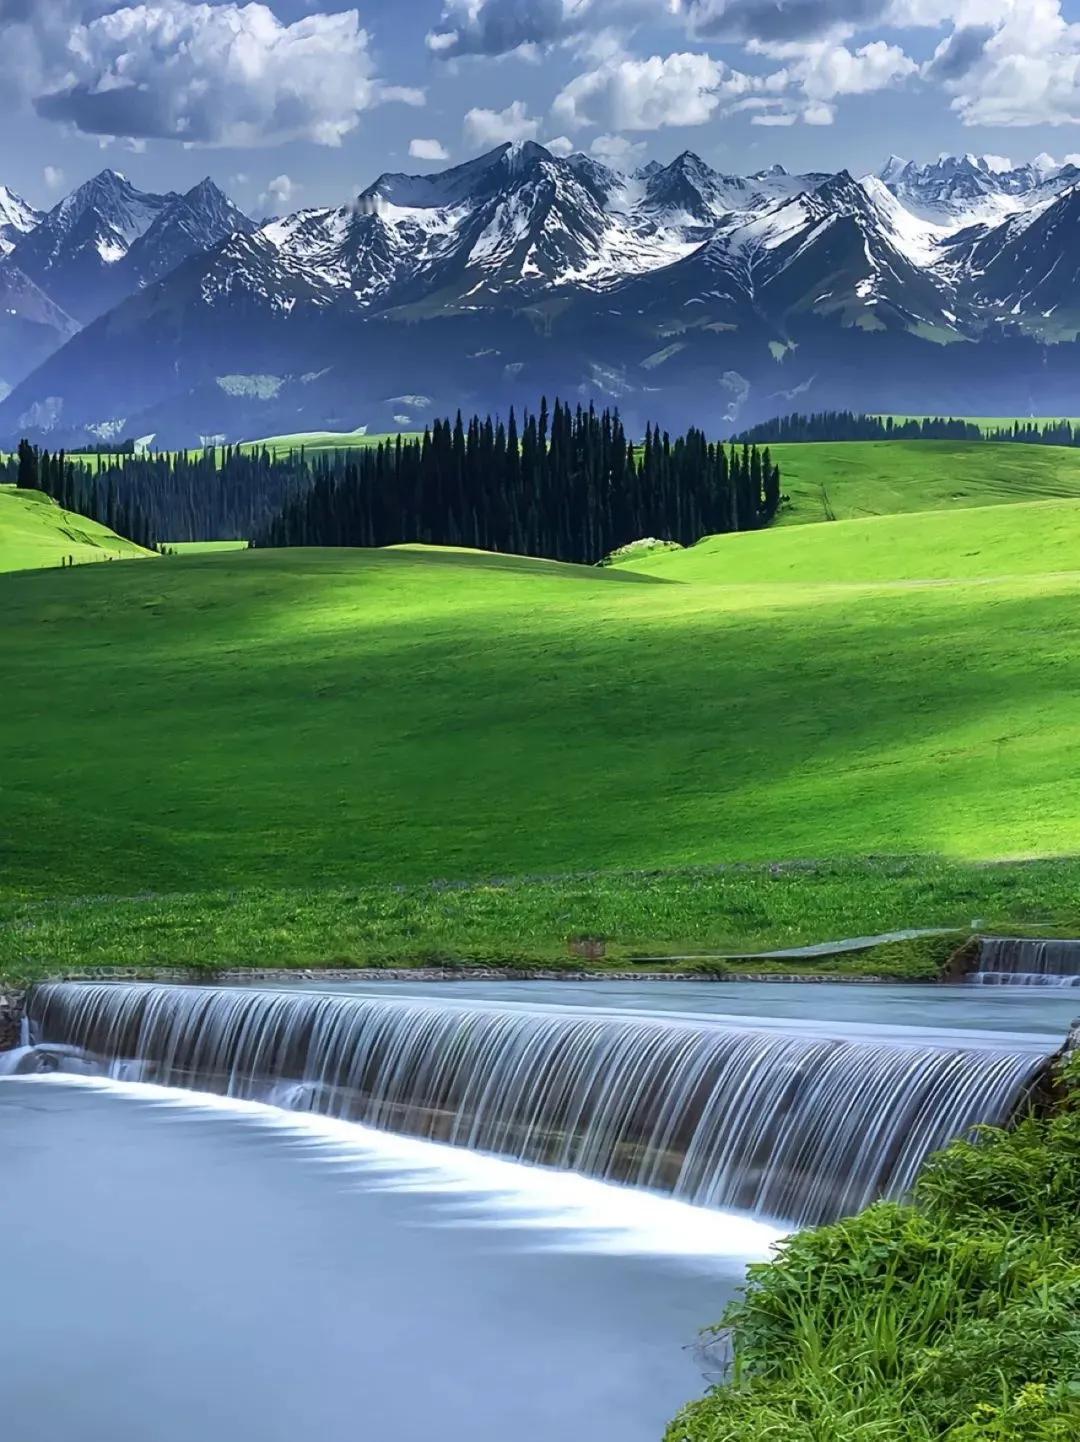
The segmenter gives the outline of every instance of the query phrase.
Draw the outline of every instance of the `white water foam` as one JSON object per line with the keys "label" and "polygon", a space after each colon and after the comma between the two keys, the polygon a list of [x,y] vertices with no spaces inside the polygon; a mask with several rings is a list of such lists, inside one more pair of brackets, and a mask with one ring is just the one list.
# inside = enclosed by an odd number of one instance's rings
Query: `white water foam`
{"label": "white water foam", "polygon": [[418,1193],[446,1199],[439,1225],[518,1229],[539,1234],[527,1249],[625,1256],[667,1256],[705,1261],[744,1262],[765,1259],[789,1229],[743,1215],[696,1206],[638,1188],[624,1187],[583,1176],[388,1132],[317,1114],[292,1112],[269,1104],[144,1083],[54,1073],[3,1078],[0,1087],[15,1085],[78,1088],[209,1119],[223,1116],[276,1133],[319,1161],[356,1176],[363,1189]]}

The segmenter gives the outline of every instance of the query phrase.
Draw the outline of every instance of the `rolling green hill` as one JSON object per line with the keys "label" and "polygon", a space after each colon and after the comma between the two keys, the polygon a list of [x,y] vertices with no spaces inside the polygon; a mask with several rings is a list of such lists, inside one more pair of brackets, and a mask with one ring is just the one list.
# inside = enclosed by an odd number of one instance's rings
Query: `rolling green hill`
{"label": "rolling green hill", "polygon": [[[757,585],[662,581],[630,573],[418,548],[384,552],[266,551],[171,559],[149,573],[139,567],[0,581],[0,667],[21,701],[0,720],[6,776],[0,822],[20,842],[3,882],[23,894],[110,893],[268,884],[345,885],[545,872],[933,852],[974,859],[1080,852],[1080,804],[1068,759],[1080,743],[1080,573],[1013,575],[922,584],[779,580]],[[812,549],[832,528],[803,534]]]}
{"label": "rolling green hill", "polygon": [[728,585],[794,583],[814,585],[860,583],[882,584],[924,581],[970,581],[1080,571],[1080,499],[897,515],[708,538],[688,549],[656,550],[616,563],[616,568],[672,581]]}
{"label": "rolling green hill", "polygon": [[1059,498],[1080,498],[1080,449],[1011,443],[915,442],[883,441],[778,445],[771,448],[782,469],[783,489],[792,499],[779,518],[782,525]]}
{"label": "rolling green hill", "polygon": [[117,535],[106,527],[83,516],[63,510],[43,492],[25,490],[0,485],[0,571],[18,571],[62,566],[70,559],[77,563],[151,557],[152,553]]}
{"label": "rolling green hill", "polygon": [[260,451],[265,448],[273,455],[286,455],[290,452],[303,449],[311,455],[342,450],[373,447],[383,442],[396,440],[397,433],[368,433],[364,431],[347,432],[315,432],[276,436],[244,443],[242,450]]}

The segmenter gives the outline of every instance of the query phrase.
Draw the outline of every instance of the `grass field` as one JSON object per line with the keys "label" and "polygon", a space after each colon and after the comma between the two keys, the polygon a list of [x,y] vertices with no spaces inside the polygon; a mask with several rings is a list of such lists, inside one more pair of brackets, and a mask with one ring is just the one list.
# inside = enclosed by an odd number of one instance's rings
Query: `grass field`
{"label": "grass field", "polygon": [[1011,443],[991,444],[952,442],[848,442],[780,445],[771,448],[781,467],[783,491],[792,499],[779,518],[782,525],[911,512],[930,511],[1059,498],[1080,498],[1080,449]]}
{"label": "grass field", "polygon": [[712,537],[683,550],[657,550],[615,563],[619,569],[673,581],[729,585],[793,583],[814,586],[857,583],[905,585],[920,581],[970,581],[1080,571],[1080,500],[1043,502],[841,521],[810,527],[792,527],[734,536]]}
{"label": "grass field", "polygon": [[153,555],[105,527],[80,515],[64,511],[42,492],[24,490],[0,485],[0,572],[60,567],[70,560],[77,564],[122,559],[147,558]]}
{"label": "grass field", "polygon": [[165,542],[169,551],[179,556],[216,555],[248,550],[250,543],[246,540],[229,540],[225,541],[177,542]]}
{"label": "grass field", "polygon": [[[46,897],[91,897],[68,913],[85,953],[118,948],[120,926],[134,955],[234,954],[243,932],[256,959],[305,956],[340,939],[328,960],[477,949],[533,956],[565,952],[566,936],[595,924],[630,949],[773,945],[922,924],[969,925],[973,919],[1065,927],[1080,921],[1080,866],[1066,858],[1041,871],[984,862],[1080,855],[1080,820],[1070,762],[1080,744],[1080,570],[1067,564],[1080,506],[1056,504],[1001,510],[866,522],[722,540],[662,558],[673,579],[454,551],[268,551],[174,558],[161,566],[0,577],[0,667],[19,704],[0,715],[2,872],[15,956],[61,914],[10,911]],[[875,873],[871,857],[923,857],[901,887]],[[769,864],[796,859],[829,864],[782,885]],[[533,894],[483,883],[524,877],[553,879]],[[183,902],[131,901],[125,913],[101,897],[183,895]],[[601,870],[613,887],[570,879]],[[730,868],[704,882],[698,869]],[[658,879],[642,893],[641,869]]]}
{"label": "grass field", "polygon": [[276,436],[244,443],[241,449],[249,451],[260,451],[265,448],[273,455],[286,455],[290,452],[302,449],[311,455],[335,451],[373,447],[383,442],[397,440],[397,433],[369,433],[361,431],[348,432],[315,432]]}

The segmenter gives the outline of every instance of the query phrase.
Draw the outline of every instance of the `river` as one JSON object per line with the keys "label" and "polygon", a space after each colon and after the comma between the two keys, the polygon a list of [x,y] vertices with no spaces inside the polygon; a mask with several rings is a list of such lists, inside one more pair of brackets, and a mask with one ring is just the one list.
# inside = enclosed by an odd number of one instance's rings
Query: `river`
{"label": "river", "polygon": [[[750,1261],[767,1255],[782,1226],[580,1176],[253,1103],[113,1080],[54,1075],[0,1078],[0,1202],[9,1241],[0,1336],[5,1363],[4,1434],[18,1442],[223,1442],[351,1442],[360,1435],[410,1442],[563,1442],[659,1442],[666,1419],[707,1384],[717,1359],[695,1345],[698,1327],[719,1316]],[[348,996],[397,997],[528,1011],[688,1017],[790,1033],[1048,1054],[1067,1030],[1077,999],[1048,990],[646,983],[456,983],[303,987]]]}

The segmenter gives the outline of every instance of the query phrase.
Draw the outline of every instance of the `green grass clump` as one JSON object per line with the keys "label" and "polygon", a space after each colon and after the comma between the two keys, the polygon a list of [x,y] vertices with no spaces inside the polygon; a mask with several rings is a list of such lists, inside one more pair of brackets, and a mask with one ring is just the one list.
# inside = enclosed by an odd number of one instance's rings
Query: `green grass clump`
{"label": "green grass clump", "polygon": [[770,448],[781,467],[783,491],[792,499],[779,518],[782,525],[923,511],[932,511],[1080,496],[1080,449],[1013,443],[882,441],[862,442],[782,444]]}
{"label": "green grass clump", "polygon": [[794,1236],[780,1247],[775,1261],[751,1267],[748,1287],[720,1323],[731,1356],[727,1381],[681,1414],[668,1431],[668,1442],[988,1442],[1065,1442],[1080,1435],[1080,1075],[1075,1061],[1064,1073],[1065,1103],[1052,1118],[1028,1119],[1011,1132],[988,1129],[974,1141],[960,1140],[929,1163],[910,1206],[882,1202],[853,1219]]}
{"label": "green grass clump", "polygon": [[69,564],[152,557],[153,553],[119,536],[107,527],[76,513],[64,510],[42,492],[0,484],[0,572],[56,568]]}

